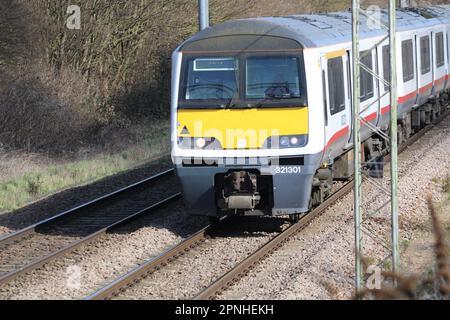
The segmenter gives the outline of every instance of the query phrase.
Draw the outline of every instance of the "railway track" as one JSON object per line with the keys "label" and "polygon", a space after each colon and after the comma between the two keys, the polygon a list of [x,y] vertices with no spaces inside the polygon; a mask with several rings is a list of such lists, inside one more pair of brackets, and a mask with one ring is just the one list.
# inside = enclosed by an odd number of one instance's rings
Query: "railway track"
{"label": "railway track", "polygon": [[84,300],[107,300],[116,297],[125,292],[127,288],[139,283],[142,279],[163,268],[181,256],[188,253],[191,250],[197,247],[207,240],[209,232],[212,232],[215,227],[210,225],[199,231],[180,243],[174,246],[160,255],[151,259],[137,267],[108,285],[89,296]]}
{"label": "railway track", "polygon": [[[134,293],[132,289],[141,289],[152,288],[152,282],[151,275],[160,271],[167,271],[173,263],[184,256],[188,259],[187,263],[191,266],[196,264],[191,257],[199,255],[198,251],[209,250],[214,247],[221,248],[224,244],[223,240],[227,238],[230,234],[239,235],[245,234],[257,237],[273,237],[266,234],[274,233],[278,234],[280,229],[287,223],[287,219],[269,219],[262,229],[261,225],[261,221],[255,217],[247,219],[244,221],[238,218],[228,217],[216,224],[211,224],[196,232],[184,240],[158,255],[153,256],[143,263],[97,291],[86,297],[85,300],[133,299],[140,294]],[[238,224],[233,223],[237,219],[240,223]],[[210,252],[217,252],[214,249]],[[265,234],[261,236],[261,231]],[[250,231],[252,228],[255,232]]]}
{"label": "railway track", "polygon": [[[281,247],[293,237],[304,229],[315,219],[324,213],[326,209],[344,196],[353,189],[353,184],[350,180],[319,206],[273,238],[250,255],[221,277],[216,280],[208,287],[193,298],[196,300],[202,300],[213,299],[219,295],[248,274],[258,264],[274,252]],[[87,300],[104,300],[116,298],[120,298],[129,288],[138,284],[145,278],[170,264],[193,249],[198,247],[205,241],[216,226],[210,225],[156,257],[152,258],[147,261],[96,292],[85,298]],[[399,152],[403,151],[430,130],[437,124],[447,117],[448,113],[446,113],[433,124],[428,126],[413,136],[399,148]],[[389,161],[389,154],[385,159]]]}
{"label": "railway track", "polygon": [[[210,225],[194,234],[183,241],[164,252],[158,256],[152,258],[147,261],[96,292],[85,298],[87,300],[107,300],[126,296],[127,289],[139,284],[141,280],[167,266],[182,256],[187,254],[192,250],[198,247],[206,241],[216,230],[220,228],[223,222],[224,226],[227,222],[227,218],[217,225]],[[309,214],[304,216],[301,220],[276,236],[265,245],[238,265],[236,268],[240,266],[246,267],[249,260],[252,264],[256,263],[256,258],[260,259],[266,256],[285,243],[289,238],[297,233],[305,227],[311,221],[326,210],[327,207],[339,199],[352,189],[353,184],[349,182],[343,187],[337,191],[320,206]],[[270,244],[272,249],[266,252],[265,247]],[[226,282],[228,277],[224,276]]]}
{"label": "railway track", "polygon": [[163,180],[172,177],[175,170],[171,169],[153,176],[134,184],[101,197],[42,221],[4,237],[0,239],[0,286],[9,282],[21,275],[36,269],[55,259],[97,239],[104,234],[133,221],[138,218],[151,213],[160,208],[180,198],[181,194],[170,192],[171,196],[165,196],[149,204],[149,195],[152,190],[163,184]]}

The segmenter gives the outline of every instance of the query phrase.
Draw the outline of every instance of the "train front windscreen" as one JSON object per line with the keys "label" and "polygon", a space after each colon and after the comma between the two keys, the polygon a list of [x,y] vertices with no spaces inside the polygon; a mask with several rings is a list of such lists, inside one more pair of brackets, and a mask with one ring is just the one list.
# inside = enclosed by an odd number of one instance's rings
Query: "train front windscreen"
{"label": "train front windscreen", "polygon": [[237,108],[241,107],[248,108],[272,107],[293,105],[306,106],[306,87],[303,75],[300,56],[291,55],[242,54],[244,55],[216,56],[188,56],[184,58],[179,104],[180,108],[188,107],[195,108],[199,107],[216,108]]}

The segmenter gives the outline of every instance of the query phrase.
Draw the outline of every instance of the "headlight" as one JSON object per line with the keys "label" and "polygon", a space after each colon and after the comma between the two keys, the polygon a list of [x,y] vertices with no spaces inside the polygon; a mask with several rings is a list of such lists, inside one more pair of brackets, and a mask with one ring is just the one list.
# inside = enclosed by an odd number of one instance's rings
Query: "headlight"
{"label": "headlight", "polygon": [[178,143],[179,147],[183,149],[200,150],[208,149],[209,150],[213,150],[222,149],[220,142],[213,138],[197,138],[183,137],[179,137],[178,139]]}
{"label": "headlight", "polygon": [[198,149],[203,149],[206,145],[206,140],[203,138],[199,138],[195,140],[195,144]]}
{"label": "headlight", "polygon": [[290,144],[294,146],[298,145],[299,143],[299,138],[297,137],[291,137],[290,140]]}
{"label": "headlight", "polygon": [[273,149],[296,148],[304,147],[307,144],[308,140],[308,136],[306,135],[292,135],[288,136],[280,136],[270,137],[265,144],[264,148]]}

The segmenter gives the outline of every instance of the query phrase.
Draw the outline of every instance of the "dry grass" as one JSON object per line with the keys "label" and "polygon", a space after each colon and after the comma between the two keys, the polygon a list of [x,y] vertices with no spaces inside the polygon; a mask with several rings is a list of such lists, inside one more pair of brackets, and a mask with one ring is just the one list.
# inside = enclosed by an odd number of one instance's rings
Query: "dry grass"
{"label": "dry grass", "polygon": [[101,148],[95,153],[89,148],[76,159],[57,160],[36,155],[17,153],[0,156],[0,211],[12,211],[21,207],[28,203],[66,188],[93,182],[102,178],[128,170],[135,166],[169,154],[169,122],[163,122],[158,125],[151,127],[145,123],[133,127],[136,132],[129,132],[127,137],[121,136],[111,138],[112,143]]}
{"label": "dry grass", "polygon": [[[435,263],[428,275],[422,276],[407,276],[391,272],[382,272],[385,282],[397,283],[397,286],[384,286],[379,290],[375,289],[371,290],[367,289],[363,289],[355,295],[354,299],[374,299],[385,300],[402,299],[421,299],[446,300],[450,299],[450,264],[449,259],[450,253],[447,239],[448,235],[447,230],[441,222],[439,218],[438,210],[432,201],[431,196],[428,196],[428,205],[435,239],[434,246]],[[443,208],[449,208],[446,204]]]}
{"label": "dry grass", "polygon": [[49,166],[49,159],[45,157],[38,154],[32,153],[13,152],[5,153],[0,153],[0,183],[2,183],[17,177],[24,175],[26,172],[42,170]]}

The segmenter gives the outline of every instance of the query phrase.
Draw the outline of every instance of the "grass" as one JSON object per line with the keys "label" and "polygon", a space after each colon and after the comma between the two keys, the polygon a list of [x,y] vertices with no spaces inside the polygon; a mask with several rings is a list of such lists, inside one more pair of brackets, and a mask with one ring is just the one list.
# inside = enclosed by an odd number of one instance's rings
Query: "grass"
{"label": "grass", "polygon": [[402,251],[406,251],[410,245],[411,243],[411,241],[409,240],[402,240],[401,245]]}
{"label": "grass", "polygon": [[443,188],[445,193],[447,193],[448,197],[448,201],[450,204],[450,174],[444,181]]}
{"label": "grass", "polygon": [[102,152],[86,158],[55,164],[50,163],[48,166],[38,169],[34,169],[21,175],[0,183],[0,212],[5,211],[13,211],[31,202],[67,188],[92,182],[127,170],[135,166],[159,157],[168,154],[170,150],[169,135],[169,123],[161,123],[143,132],[140,138],[130,146],[114,153],[106,153]]}

